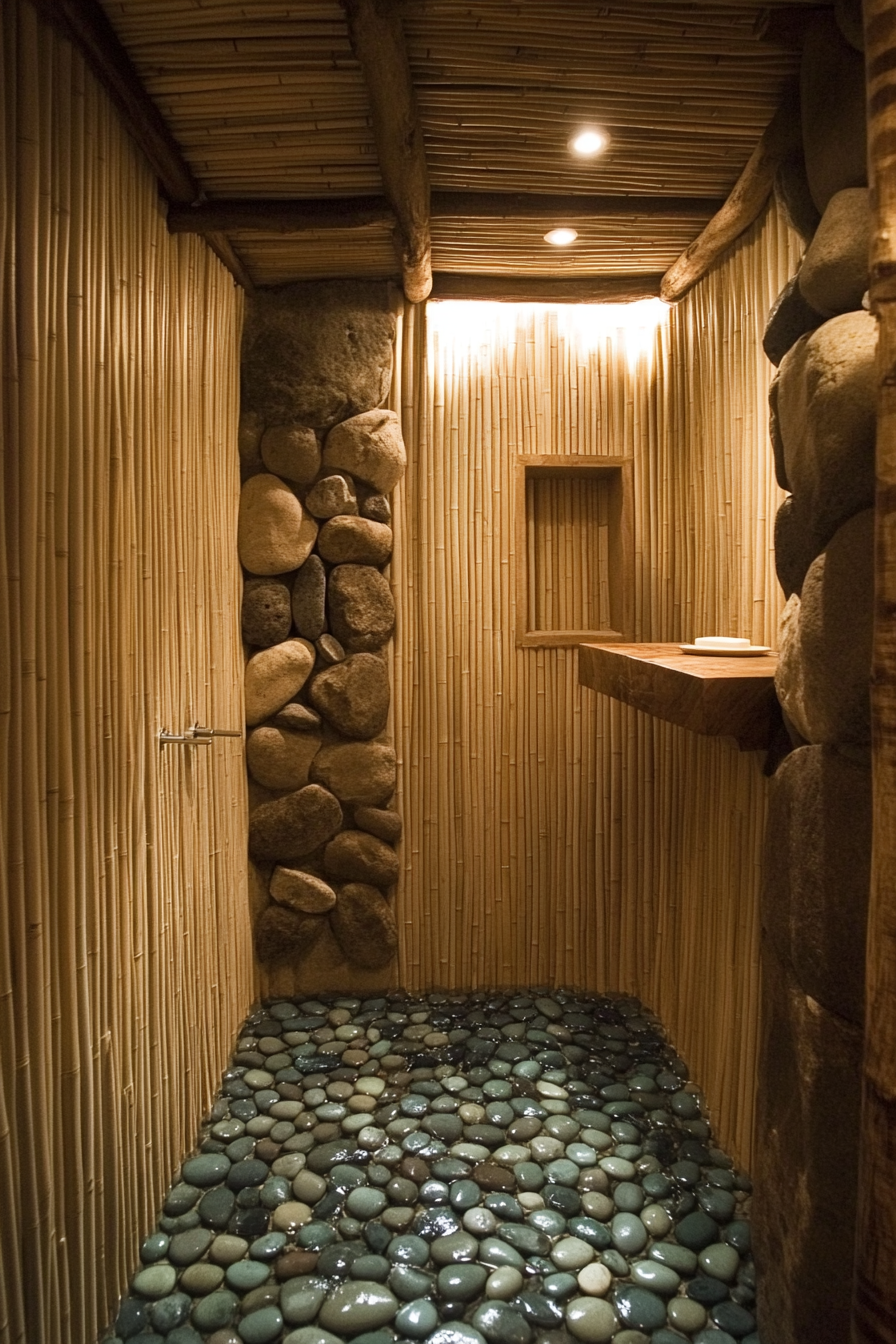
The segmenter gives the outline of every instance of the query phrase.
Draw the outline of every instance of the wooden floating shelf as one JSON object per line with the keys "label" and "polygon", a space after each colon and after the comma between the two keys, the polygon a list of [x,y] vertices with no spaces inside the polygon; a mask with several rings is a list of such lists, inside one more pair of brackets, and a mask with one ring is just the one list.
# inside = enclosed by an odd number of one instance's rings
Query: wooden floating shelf
{"label": "wooden floating shelf", "polygon": [[767,749],[770,741],[775,700],[774,681],[777,658],[776,653],[744,658],[685,655],[678,644],[582,644],[579,650],[579,683],[669,722],[704,735],[732,736],[742,751]]}

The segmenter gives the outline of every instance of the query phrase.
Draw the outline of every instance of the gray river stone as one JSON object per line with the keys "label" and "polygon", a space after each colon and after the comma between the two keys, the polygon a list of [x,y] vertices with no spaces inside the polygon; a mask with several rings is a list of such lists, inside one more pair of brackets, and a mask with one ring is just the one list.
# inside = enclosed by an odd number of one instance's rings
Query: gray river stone
{"label": "gray river stone", "polygon": [[799,286],[804,297],[813,308],[827,317],[861,308],[863,296],[869,284],[869,253],[871,233],[871,214],[868,188],[860,187],[840,191],[830,199],[798,273]]}
{"label": "gray river stone", "polygon": [[799,338],[820,325],[824,319],[806,300],[800,288],[798,273],[790,279],[777,297],[769,312],[763,337],[763,349],[770,361],[776,366]]}
{"label": "gray river stone", "polygon": [[306,513],[293,491],[277,476],[266,472],[252,477],[243,485],[240,497],[238,529],[238,550],[241,563],[250,574],[262,576],[284,574],[296,569],[305,562],[314,545],[318,529],[316,521]]}
{"label": "gray river stone", "polygon": [[869,312],[859,311],[836,316],[796,343],[782,361],[777,381],[777,421],[783,453],[786,482],[818,555],[842,523],[874,502],[875,384],[876,322]]}
{"label": "gray river stone", "polygon": [[292,588],[291,606],[292,616],[299,634],[308,640],[315,641],[326,631],[326,572],[323,562],[317,554],[310,554],[297,572]]}
{"label": "gray river stone", "polygon": [[326,787],[342,803],[347,805],[378,806],[389,801],[396,790],[397,764],[394,749],[386,742],[354,742],[322,747],[312,763],[310,774],[312,779]]}
{"label": "gray river stone", "polygon": [[395,623],[395,606],[389,581],[375,568],[369,565],[339,564],[331,571],[328,584],[328,605],[330,629],[348,652],[373,652],[383,647],[391,638]]}
{"label": "gray river stone", "polygon": [[261,862],[285,863],[305,857],[336,834],[343,822],[342,808],[334,795],[316,782],[269,803],[260,804],[249,816],[249,849],[252,857]]}
{"label": "gray river stone", "polygon": [[846,188],[867,185],[867,142],[864,62],[861,53],[855,51],[843,37],[832,14],[826,10],[809,24],[804,37],[800,73],[800,97],[803,150],[811,195],[818,210],[823,212],[834,194]]}
{"label": "gray river stone", "polygon": [[260,443],[260,453],[268,472],[299,485],[308,485],[314,480],[320,468],[321,453],[316,434],[308,427],[296,424],[272,424],[265,430]]}
{"label": "gray river stone", "polygon": [[391,961],[397,952],[398,934],[395,917],[390,906],[377,888],[363,883],[346,883],[339,888],[337,902],[329,917],[332,932],[344,955],[351,964],[372,969],[383,967]]}
{"label": "gray river stone", "polygon": [[307,955],[317,944],[325,930],[325,917],[317,915],[306,915],[273,903],[262,911],[256,920],[254,932],[254,946],[259,961],[266,965],[276,965]]}
{"label": "gray river stone", "polygon": [[781,617],[776,687],[781,706],[798,731],[809,743],[835,745],[863,745],[871,742],[870,681],[873,625],[874,511],[865,510],[840,527],[822,556],[812,562],[804,581],[800,598],[791,597]]}
{"label": "gray river stone", "polygon": [[277,577],[249,578],[244,585],[241,609],[241,624],[242,636],[246,643],[256,647],[269,647],[288,638],[292,622],[290,590],[286,583]]}
{"label": "gray river stone", "polygon": [[318,519],[328,520],[339,515],[358,515],[358,503],[354,482],[347,473],[338,472],[327,475],[318,480],[305,498],[305,507]]}
{"label": "gray river stone", "polygon": [[312,669],[314,661],[314,650],[305,640],[290,639],[258,652],[250,658],[245,668],[245,719],[250,727],[255,726],[281,709],[303,686]]}
{"label": "gray river stone", "polygon": [[382,732],[387,722],[390,700],[390,688],[388,670],[384,660],[375,654],[361,652],[350,655],[342,661],[318,674],[311,683],[308,692],[312,705],[344,737],[367,740]]}
{"label": "gray river stone", "polygon": [[392,529],[385,524],[364,518],[341,515],[331,518],[321,527],[317,542],[317,550],[324,560],[333,564],[352,563],[362,565],[382,566],[387,563],[392,553],[393,537]]}
{"label": "gray river stone", "polygon": [[263,415],[269,423],[299,423],[323,429],[383,403],[390,387],[395,322],[385,281],[345,281],[308,282],[255,291],[247,306],[242,363],[242,410]]}
{"label": "gray river stone", "polygon": [[246,764],[253,778],[265,788],[272,790],[297,790],[307,785],[311,761],[321,746],[321,737],[309,732],[295,732],[273,725],[261,725],[249,733],[246,743]]}
{"label": "gray river stone", "polygon": [[363,413],[343,421],[329,432],[324,445],[323,462],[327,469],[344,470],[382,494],[388,494],[403,476],[407,461],[398,415],[390,410],[378,409]]}
{"label": "gray river stone", "polygon": [[399,873],[398,856],[393,848],[366,832],[353,830],[344,830],[328,843],[324,852],[324,870],[329,878],[339,881],[368,884],[376,887],[387,888],[397,881]]}

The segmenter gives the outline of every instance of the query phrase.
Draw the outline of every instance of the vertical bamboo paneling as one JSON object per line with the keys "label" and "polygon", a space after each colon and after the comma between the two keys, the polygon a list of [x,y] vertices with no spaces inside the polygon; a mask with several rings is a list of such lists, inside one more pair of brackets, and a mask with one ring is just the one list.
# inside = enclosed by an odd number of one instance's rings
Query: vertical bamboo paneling
{"label": "vertical bamboo paneling", "polygon": [[0,1339],[31,1344],[88,1344],[104,1324],[179,1156],[190,1143],[253,987],[245,892],[245,801],[239,742],[159,750],[155,733],[199,721],[234,728],[242,722],[235,519],[238,490],[235,441],[239,301],[229,276],[199,241],[168,238],[152,177],[78,57],[37,20],[33,7],[13,1],[2,6],[2,202],[0,206],[3,402],[0,424],[4,502],[0,539],[0,1180],[4,1239],[0,1256]]}
{"label": "vertical bamboo paneling", "polygon": [[[402,933],[401,982],[413,987],[564,983],[637,992],[660,1014],[709,1095],[721,1134],[745,1160],[750,1153],[757,1002],[756,894],[764,799],[759,757],[741,755],[727,741],[698,738],[578,688],[576,650],[515,648],[512,461],[521,452],[635,455],[636,627],[639,640],[676,640],[704,633],[738,634],[773,643],[779,601],[771,559],[771,528],[777,499],[766,438],[766,395],[770,369],[759,345],[767,308],[795,265],[794,242],[772,215],[658,329],[622,334],[599,311],[434,305],[405,314],[399,393],[409,451],[409,472],[397,492],[394,579],[400,616],[395,653],[395,721],[405,833],[397,907]],[[558,546],[556,537],[530,564],[542,605],[558,614],[586,610],[593,545]],[[545,498],[544,528],[564,529],[573,505]]]}

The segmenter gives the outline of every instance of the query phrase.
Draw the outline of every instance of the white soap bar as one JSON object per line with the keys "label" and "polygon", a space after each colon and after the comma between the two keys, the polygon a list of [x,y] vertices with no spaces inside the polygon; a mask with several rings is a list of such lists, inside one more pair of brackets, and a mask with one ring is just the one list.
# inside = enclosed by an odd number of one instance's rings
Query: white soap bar
{"label": "white soap bar", "polygon": [[711,637],[698,637],[695,641],[696,646],[701,647],[723,649],[730,649],[751,648],[750,639],[716,636]]}

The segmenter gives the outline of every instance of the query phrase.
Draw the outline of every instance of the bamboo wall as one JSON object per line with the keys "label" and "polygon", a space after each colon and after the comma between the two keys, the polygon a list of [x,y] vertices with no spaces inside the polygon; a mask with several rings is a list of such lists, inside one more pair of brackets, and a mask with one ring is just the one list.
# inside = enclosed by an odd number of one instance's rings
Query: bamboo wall
{"label": "bamboo wall", "polygon": [[238,489],[235,427],[240,303],[229,276],[199,240],[168,237],[152,177],[78,57],[38,21],[30,4],[2,5],[0,135],[3,188],[0,197],[3,512],[0,521],[0,934],[0,1340],[33,1344],[89,1344],[106,1321],[179,1157],[189,1147],[253,990],[245,896],[245,789],[239,741],[196,750],[157,746],[156,731],[200,721],[230,728],[241,725],[241,670],[235,530]]}
{"label": "bamboo wall", "polygon": [[[757,1023],[757,885],[765,803],[760,754],[740,754],[731,742],[697,737],[578,687],[576,650],[515,647],[513,465],[516,454],[634,454],[636,639],[669,641],[722,632],[773,644],[779,603],[772,561],[772,527],[777,498],[766,434],[768,366],[759,344],[768,306],[796,265],[796,241],[772,214],[653,333],[589,332],[597,310],[432,304],[405,312],[398,386],[409,453],[409,472],[397,492],[393,574],[399,620],[395,649],[394,723],[400,766],[399,805],[406,822],[397,910],[403,937],[399,981],[410,986],[561,984],[636,992],[658,1013],[708,1094],[720,1134],[746,1162],[750,1154]],[[543,494],[539,525],[563,533],[574,521],[569,490]],[[570,591],[581,593],[594,548],[573,545],[562,551]]]}

